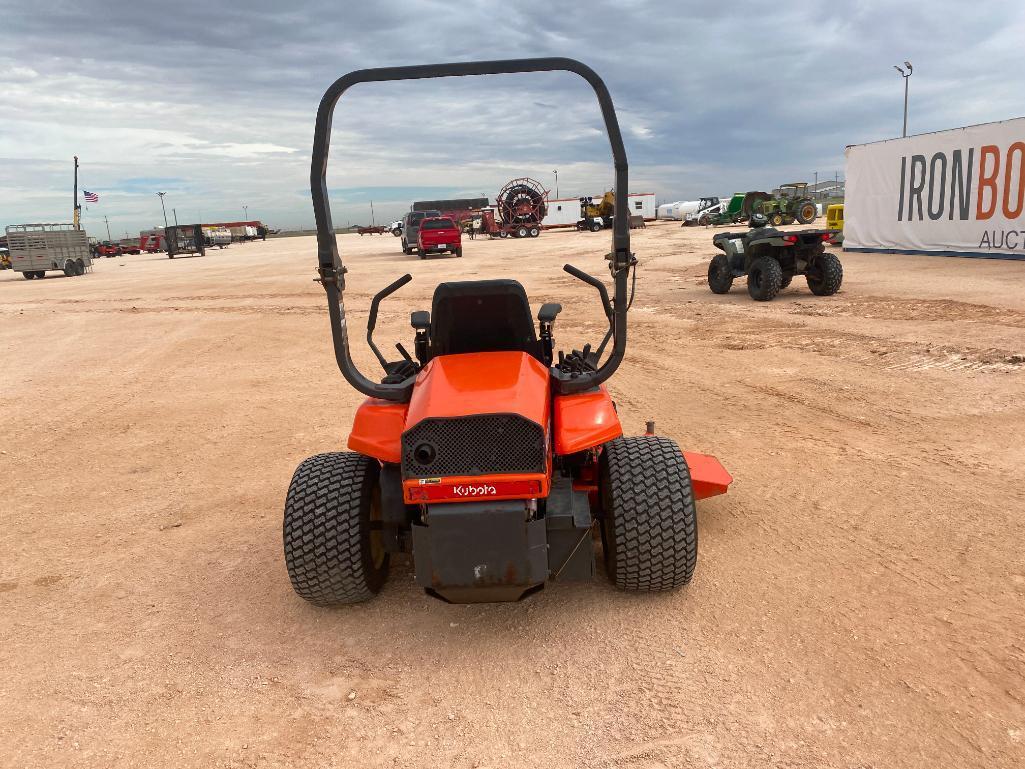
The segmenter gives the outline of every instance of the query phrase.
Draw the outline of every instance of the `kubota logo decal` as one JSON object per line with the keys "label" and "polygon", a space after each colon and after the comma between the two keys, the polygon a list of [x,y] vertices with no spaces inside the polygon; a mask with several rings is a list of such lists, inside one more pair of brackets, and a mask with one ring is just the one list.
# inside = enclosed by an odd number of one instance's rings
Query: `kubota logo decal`
{"label": "kubota logo decal", "polygon": [[452,487],[452,493],[457,496],[483,496],[494,495],[498,494],[496,486],[485,484],[480,486],[459,484]]}

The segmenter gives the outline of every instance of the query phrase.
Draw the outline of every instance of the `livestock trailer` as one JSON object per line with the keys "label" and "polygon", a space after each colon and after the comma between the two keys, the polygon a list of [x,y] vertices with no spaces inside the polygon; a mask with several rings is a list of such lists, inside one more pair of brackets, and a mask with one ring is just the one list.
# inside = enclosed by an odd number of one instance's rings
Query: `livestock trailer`
{"label": "livestock trailer", "polygon": [[70,224],[37,223],[7,226],[6,230],[12,269],[22,272],[25,279],[43,278],[46,271],[62,271],[69,277],[82,275],[91,264],[91,251],[86,232]]}

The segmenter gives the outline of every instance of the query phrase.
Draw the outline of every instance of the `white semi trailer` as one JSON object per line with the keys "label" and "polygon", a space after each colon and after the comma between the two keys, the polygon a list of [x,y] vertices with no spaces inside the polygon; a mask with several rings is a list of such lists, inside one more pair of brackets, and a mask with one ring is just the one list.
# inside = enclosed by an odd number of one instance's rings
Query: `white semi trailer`
{"label": "white semi trailer", "polygon": [[86,231],[75,228],[73,224],[41,224],[8,225],[6,231],[12,268],[22,273],[25,279],[43,278],[47,271],[61,271],[69,277],[81,275],[91,266],[91,252]]}

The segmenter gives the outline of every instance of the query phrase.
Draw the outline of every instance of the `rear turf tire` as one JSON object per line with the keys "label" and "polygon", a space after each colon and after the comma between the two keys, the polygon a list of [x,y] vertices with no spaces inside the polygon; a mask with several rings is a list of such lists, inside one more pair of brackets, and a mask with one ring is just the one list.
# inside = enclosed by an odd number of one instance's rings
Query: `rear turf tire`
{"label": "rear turf tire", "polygon": [[810,265],[806,274],[806,278],[809,288],[813,294],[820,296],[829,296],[834,294],[840,289],[843,278],[843,272],[842,265],[838,257],[834,253],[824,252],[817,257],[813,265]]}
{"label": "rear turf tire", "polygon": [[750,296],[757,301],[770,301],[778,294],[782,286],[783,274],[781,264],[771,256],[763,256],[753,262],[748,273],[748,291]]}
{"label": "rear turf tire", "polygon": [[716,294],[725,294],[729,292],[733,282],[732,270],[730,269],[729,260],[726,254],[718,254],[714,256],[709,265],[708,272],[708,284],[712,292]]}
{"label": "rear turf tire", "polygon": [[605,444],[600,461],[600,477],[602,504],[602,534],[607,575],[611,583],[623,590],[653,592],[671,590],[690,582],[697,562],[698,536],[695,503],[688,466],[677,444],[668,438],[653,436],[621,437]]}
{"label": "rear turf tire", "polygon": [[313,456],[302,462],[295,471],[286,498],[283,529],[285,563],[295,593],[313,604],[324,606],[356,603],[370,599],[379,592],[387,576],[389,559],[380,544],[379,535],[371,533],[371,521],[379,518],[379,466],[376,460],[357,453],[337,452]]}

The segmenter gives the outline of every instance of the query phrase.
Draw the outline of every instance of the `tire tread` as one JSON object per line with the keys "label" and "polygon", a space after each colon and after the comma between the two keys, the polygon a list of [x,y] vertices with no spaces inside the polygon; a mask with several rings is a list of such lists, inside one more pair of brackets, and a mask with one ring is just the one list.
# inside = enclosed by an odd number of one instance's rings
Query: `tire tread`
{"label": "tire tread", "polygon": [[659,436],[636,436],[618,438],[606,444],[603,453],[603,484],[607,488],[605,511],[606,564],[610,581],[621,590],[655,592],[671,590],[686,584],[691,580],[697,562],[698,536],[696,509],[689,469],[682,453],[674,440]]}
{"label": "tire tread", "polygon": [[377,479],[372,459],[354,452],[335,452],[316,455],[301,462],[293,476],[286,499],[283,527],[283,538],[286,566],[294,591],[310,603],[323,606],[356,603],[370,599],[379,591],[387,571],[387,564],[377,573],[365,556],[367,531],[363,509]]}

